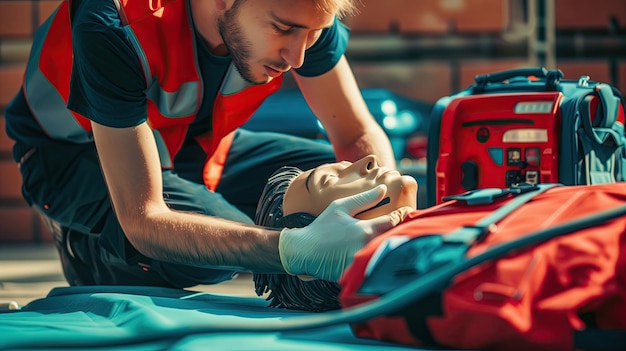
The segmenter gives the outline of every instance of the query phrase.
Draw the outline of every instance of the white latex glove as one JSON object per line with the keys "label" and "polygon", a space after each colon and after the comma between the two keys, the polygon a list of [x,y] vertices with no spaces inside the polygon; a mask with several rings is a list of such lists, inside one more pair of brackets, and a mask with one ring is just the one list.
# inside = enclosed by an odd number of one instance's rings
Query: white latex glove
{"label": "white latex glove", "polygon": [[408,210],[398,211],[391,214],[368,220],[358,220],[352,216],[375,205],[384,198],[386,191],[386,185],[380,185],[375,188],[365,192],[333,201],[311,224],[304,228],[282,229],[279,240],[279,252],[282,264],[287,273],[300,276],[308,275],[320,279],[331,281],[338,281],[344,270],[351,262],[355,254],[372,238],[388,230],[399,223]]}

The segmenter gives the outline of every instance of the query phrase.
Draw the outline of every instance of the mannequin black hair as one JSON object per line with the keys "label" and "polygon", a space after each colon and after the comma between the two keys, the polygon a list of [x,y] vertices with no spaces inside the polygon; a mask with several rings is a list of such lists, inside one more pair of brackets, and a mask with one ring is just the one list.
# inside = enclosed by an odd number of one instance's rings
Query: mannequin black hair
{"label": "mannequin black hair", "polygon": [[[260,296],[269,292],[267,299],[270,303],[270,306],[309,311],[326,311],[340,308],[338,297],[340,290],[339,285],[333,282],[321,280],[304,281],[295,276],[284,274],[255,273],[253,277],[256,293]],[[255,218],[255,223],[264,226],[278,228],[299,228],[308,225],[315,219],[313,215],[301,212],[283,216],[283,199],[289,185],[302,171],[295,167],[282,167],[269,178],[258,203]]]}

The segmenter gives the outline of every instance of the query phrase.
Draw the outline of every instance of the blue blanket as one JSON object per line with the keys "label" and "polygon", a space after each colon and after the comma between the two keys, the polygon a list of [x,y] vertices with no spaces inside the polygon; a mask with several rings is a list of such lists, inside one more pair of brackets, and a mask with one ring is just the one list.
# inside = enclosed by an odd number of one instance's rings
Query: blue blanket
{"label": "blue blanket", "polygon": [[333,314],[294,311],[267,307],[267,303],[263,298],[239,297],[163,288],[143,287],[96,286],[55,288],[45,298],[33,301],[19,310],[0,312],[0,349],[59,349],[156,350],[265,350],[269,351],[292,350],[366,350],[417,350],[412,347],[356,338],[346,323],[326,325],[318,322],[315,328],[310,328],[311,322],[324,321]]}

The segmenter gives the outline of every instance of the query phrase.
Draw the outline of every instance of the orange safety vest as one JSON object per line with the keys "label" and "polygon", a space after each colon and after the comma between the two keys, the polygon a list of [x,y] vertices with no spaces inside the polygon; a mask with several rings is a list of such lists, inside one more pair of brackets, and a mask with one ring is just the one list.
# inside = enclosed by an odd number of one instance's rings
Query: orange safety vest
{"label": "orange safety vest", "polygon": [[[158,146],[161,164],[164,169],[173,169],[173,158],[182,146],[189,126],[195,118],[203,97],[203,88],[198,69],[194,28],[187,2],[183,0],[133,0],[111,0],[116,3],[122,24],[127,27],[130,41],[134,41],[138,57],[142,64],[146,81],[145,93],[148,99],[147,116]],[[70,14],[71,0],[66,0],[61,3],[51,19],[42,25],[41,31],[45,32],[45,40],[32,48],[31,55],[24,78],[23,88],[30,108],[42,128],[51,138],[78,143],[92,142],[90,119],[66,108],[70,92],[70,79],[72,67],[72,48]],[[267,96],[278,90],[282,81],[282,75],[266,84],[253,85],[243,80],[232,64],[226,75],[214,104],[211,130],[196,138],[208,156],[204,171],[205,184],[213,191],[219,182],[227,154],[232,142],[234,130],[244,124],[256,110]]]}

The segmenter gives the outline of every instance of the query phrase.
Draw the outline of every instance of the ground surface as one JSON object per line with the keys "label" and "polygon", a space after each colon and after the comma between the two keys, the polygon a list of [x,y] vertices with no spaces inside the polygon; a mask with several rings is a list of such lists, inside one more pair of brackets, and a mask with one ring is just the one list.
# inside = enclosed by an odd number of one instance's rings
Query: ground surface
{"label": "ground surface", "polygon": [[[56,287],[68,286],[63,276],[61,267],[55,247],[49,243],[40,245],[7,245],[0,247],[0,303],[13,301],[22,306],[35,299],[45,297],[50,290]],[[241,296],[255,296],[251,274],[240,274],[235,280],[212,286],[199,286],[191,288],[190,290],[210,292],[220,294],[227,294]]]}

